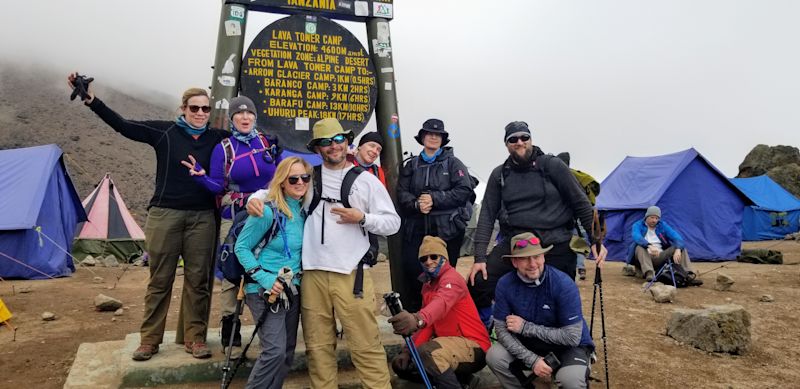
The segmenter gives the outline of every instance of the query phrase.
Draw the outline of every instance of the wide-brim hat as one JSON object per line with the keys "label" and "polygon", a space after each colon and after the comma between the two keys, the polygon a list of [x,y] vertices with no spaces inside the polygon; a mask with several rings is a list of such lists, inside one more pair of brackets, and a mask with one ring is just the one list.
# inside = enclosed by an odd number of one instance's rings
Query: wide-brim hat
{"label": "wide-brim hat", "polygon": [[312,152],[317,152],[313,149],[321,139],[328,139],[340,134],[344,135],[348,140],[348,144],[352,143],[354,139],[354,133],[349,130],[345,130],[336,118],[326,118],[318,121],[314,124],[312,132],[313,137],[307,144],[307,149]]}
{"label": "wide-brim hat", "polygon": [[530,232],[526,232],[514,236],[511,240],[511,254],[502,256],[505,259],[535,256],[546,253],[554,247],[551,245],[545,248],[542,248],[540,239]]}
{"label": "wide-brim hat", "polygon": [[424,146],[423,140],[425,132],[440,134],[442,137],[442,147],[449,143],[449,134],[446,130],[443,121],[433,118],[425,121],[422,126],[418,133],[414,138],[419,144]]}

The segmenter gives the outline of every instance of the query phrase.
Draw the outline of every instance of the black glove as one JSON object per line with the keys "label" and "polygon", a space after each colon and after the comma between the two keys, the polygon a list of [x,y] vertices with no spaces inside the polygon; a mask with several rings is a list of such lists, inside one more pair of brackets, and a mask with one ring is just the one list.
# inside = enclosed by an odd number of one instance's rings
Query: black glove
{"label": "black glove", "polygon": [[392,324],[394,331],[394,333],[403,336],[409,336],[418,330],[418,320],[413,314],[403,310],[389,319],[388,322]]}
{"label": "black glove", "polygon": [[88,89],[89,85],[94,79],[90,77],[83,76],[78,74],[77,73],[75,79],[72,84],[73,86],[73,92],[71,93],[70,100],[74,100],[79,94],[82,100],[88,100],[90,97],[88,93]]}

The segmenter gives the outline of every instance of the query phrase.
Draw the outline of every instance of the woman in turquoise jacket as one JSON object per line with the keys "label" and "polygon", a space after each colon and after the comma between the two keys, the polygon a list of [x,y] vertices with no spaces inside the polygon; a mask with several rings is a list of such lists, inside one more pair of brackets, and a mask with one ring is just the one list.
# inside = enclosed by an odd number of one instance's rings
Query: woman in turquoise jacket
{"label": "woman in turquoise jacket", "polygon": [[[248,379],[247,388],[281,388],[292,362],[296,343],[300,306],[300,292],[301,252],[305,214],[301,208],[305,195],[310,194],[312,166],[299,157],[289,157],[280,163],[269,186],[268,203],[261,217],[249,216],[235,244],[235,253],[250,278],[245,286],[246,297],[245,301],[256,321],[265,313],[265,319],[258,332],[261,348],[261,352]],[[262,250],[256,250],[265,236],[272,230],[274,220],[276,232]],[[283,275],[290,270],[293,277],[285,284]]]}

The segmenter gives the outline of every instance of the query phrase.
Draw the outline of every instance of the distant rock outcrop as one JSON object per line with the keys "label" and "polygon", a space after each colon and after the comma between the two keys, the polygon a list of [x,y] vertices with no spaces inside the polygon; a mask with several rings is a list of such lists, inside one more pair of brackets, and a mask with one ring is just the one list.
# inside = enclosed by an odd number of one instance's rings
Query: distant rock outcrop
{"label": "distant rock outcrop", "polygon": [[796,196],[800,197],[800,150],[796,147],[779,145],[777,146],[770,146],[759,144],[751,150],[740,165],[737,178],[744,178],[757,176],[766,174],[776,182]]}

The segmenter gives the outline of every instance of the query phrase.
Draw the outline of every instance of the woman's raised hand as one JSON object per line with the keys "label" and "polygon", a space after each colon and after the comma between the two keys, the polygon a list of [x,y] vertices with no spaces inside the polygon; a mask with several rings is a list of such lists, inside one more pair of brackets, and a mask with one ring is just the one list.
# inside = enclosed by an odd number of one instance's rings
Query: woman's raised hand
{"label": "woman's raised hand", "polygon": [[203,176],[207,173],[202,167],[202,166],[197,163],[195,158],[190,154],[188,156],[188,161],[182,160],[180,163],[189,169],[189,174],[192,176]]}

